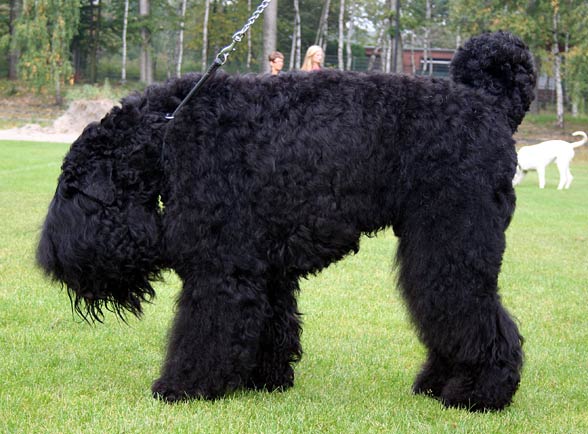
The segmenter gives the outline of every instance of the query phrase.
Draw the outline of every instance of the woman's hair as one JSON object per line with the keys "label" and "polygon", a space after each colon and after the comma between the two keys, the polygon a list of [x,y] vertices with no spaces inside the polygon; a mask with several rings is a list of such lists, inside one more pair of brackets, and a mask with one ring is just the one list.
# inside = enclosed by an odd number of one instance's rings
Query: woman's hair
{"label": "woman's hair", "polygon": [[319,52],[323,53],[323,61],[324,59],[324,53],[322,48],[320,46],[316,45],[311,45],[307,50],[301,69],[303,71],[311,71],[312,69],[312,57],[318,52]]}

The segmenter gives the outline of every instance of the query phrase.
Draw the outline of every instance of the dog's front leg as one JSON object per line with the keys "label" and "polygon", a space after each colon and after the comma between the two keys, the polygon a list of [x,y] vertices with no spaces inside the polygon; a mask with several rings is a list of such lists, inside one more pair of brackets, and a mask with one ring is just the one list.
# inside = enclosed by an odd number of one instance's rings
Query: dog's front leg
{"label": "dog's front leg", "polygon": [[170,336],[166,359],[161,376],[152,386],[154,396],[170,402],[195,398],[214,399],[244,384],[255,364],[261,328],[270,311],[265,293],[265,287],[263,281],[241,276],[202,275],[197,278],[192,278],[185,281],[183,291],[178,302],[178,310]]}

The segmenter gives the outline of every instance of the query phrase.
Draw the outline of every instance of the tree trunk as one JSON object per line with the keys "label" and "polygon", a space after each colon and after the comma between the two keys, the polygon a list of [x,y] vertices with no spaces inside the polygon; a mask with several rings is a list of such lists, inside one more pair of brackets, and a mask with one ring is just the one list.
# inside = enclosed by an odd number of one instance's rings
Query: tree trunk
{"label": "tree trunk", "polygon": [[63,103],[63,99],[61,89],[61,81],[59,73],[54,72],[55,82],[55,104],[60,107]]}
{"label": "tree trunk", "polygon": [[296,70],[300,69],[301,59],[301,22],[299,4],[299,0],[293,0],[294,14],[294,23],[292,37],[292,43],[290,53],[289,70]]}
{"label": "tree trunk", "polygon": [[414,36],[415,36],[414,32],[411,32],[411,59],[412,75],[416,75],[415,55],[414,46]]}
{"label": "tree trunk", "polygon": [[353,30],[354,30],[353,25],[353,20],[354,18],[352,12],[351,10],[348,23],[348,28],[346,48],[347,59],[346,70],[351,70],[353,66],[352,42]]}
{"label": "tree trunk", "polygon": [[327,36],[328,32],[328,21],[330,5],[330,0],[325,0],[319,23],[319,25],[315,39],[315,45],[321,46],[326,53]]}
{"label": "tree trunk", "polygon": [[207,57],[208,57],[207,53],[208,43],[208,26],[210,7],[210,0],[205,0],[205,7],[203,23],[202,50],[201,71],[204,72],[206,71],[208,62]]}
{"label": "tree trunk", "polygon": [[394,37],[393,60],[393,64],[392,73],[402,73],[404,69],[403,66],[403,57],[402,40],[400,32],[400,0],[392,0],[391,4],[391,8],[393,7],[395,11],[395,33]]}
{"label": "tree trunk", "polygon": [[339,19],[339,26],[338,49],[337,53],[338,55],[338,68],[343,71],[345,68],[344,62],[343,51],[345,41],[344,36],[344,28],[345,20],[344,22],[345,8],[345,0],[340,0]]}
{"label": "tree trunk", "polygon": [[299,0],[294,0],[295,10],[295,53],[296,59],[294,65],[294,69],[298,70],[300,68],[302,60],[301,45],[301,19],[299,5]]}
{"label": "tree trunk", "polygon": [[561,75],[561,56],[559,50],[558,32],[559,12],[559,5],[557,0],[552,2],[554,8],[553,19],[553,31],[552,52],[554,59],[554,73],[556,92],[557,122],[557,126],[563,129],[564,125],[563,91]]}
{"label": "tree trunk", "polygon": [[101,21],[101,2],[96,2],[90,1],[90,29],[91,43],[89,57],[89,63],[88,78],[91,83],[97,83],[98,56]]}
{"label": "tree trunk", "polygon": [[263,45],[262,66],[261,73],[269,73],[271,69],[268,59],[269,55],[276,50],[277,40],[277,20],[278,0],[272,0],[264,11],[263,30]]}
{"label": "tree trunk", "polygon": [[392,52],[392,48],[393,40],[390,35],[387,30],[386,35],[383,41],[383,65],[382,72],[389,73],[391,69]]}
{"label": "tree trunk", "polygon": [[432,75],[432,63],[428,60],[432,60],[430,50],[430,33],[431,9],[431,0],[426,0],[426,15],[425,19],[424,40],[424,49],[423,56],[424,64],[423,62],[422,72],[424,73],[428,72],[428,75]]}
{"label": "tree trunk", "polygon": [[[141,40],[140,63],[140,81],[149,84],[153,83],[153,68],[151,46],[151,36],[150,31],[146,23],[143,21],[141,29]],[[139,14],[141,18],[146,19],[150,14],[150,0],[139,0]]]}
{"label": "tree trunk", "polygon": [[127,54],[127,36],[128,20],[129,4],[129,0],[125,0],[124,5],[123,25],[122,36],[122,55],[121,78],[121,82],[124,84],[127,80],[126,74]]}
{"label": "tree trunk", "polygon": [[[296,28],[294,25],[292,36],[292,40],[290,52],[289,65],[289,70],[293,70],[298,69],[296,63],[295,65],[296,60],[295,53],[296,53],[295,48],[296,50]],[[298,0],[294,0],[295,3]]]}
{"label": "tree trunk", "polygon": [[388,30],[384,43],[385,47],[385,56],[384,73],[390,73],[396,65],[396,62],[393,62],[393,56],[396,52],[394,50],[394,44],[395,42],[391,35]]}
{"label": "tree trunk", "polygon": [[377,55],[377,51],[381,48],[385,30],[386,29],[382,28],[379,33],[378,36],[376,43],[368,64],[368,71],[373,71],[375,66],[375,63]]}
{"label": "tree trunk", "polygon": [[[249,71],[251,67],[252,53],[252,46],[251,29],[248,29],[247,34],[247,50],[246,67],[248,71]],[[251,16],[252,8],[251,0],[247,0],[247,4],[248,16]]]}
{"label": "tree trunk", "polygon": [[185,18],[186,12],[187,0],[182,0],[181,7],[181,16],[180,29],[178,37],[177,46],[176,72],[176,77],[180,78],[181,74],[183,56],[183,46],[184,36]]}

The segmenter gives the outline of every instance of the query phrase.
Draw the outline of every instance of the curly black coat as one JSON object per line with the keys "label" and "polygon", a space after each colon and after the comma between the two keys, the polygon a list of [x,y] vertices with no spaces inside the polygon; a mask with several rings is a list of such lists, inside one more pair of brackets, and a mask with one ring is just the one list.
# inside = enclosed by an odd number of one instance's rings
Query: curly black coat
{"label": "curly black coat", "polygon": [[39,264],[50,276],[66,285],[76,310],[86,318],[102,320],[103,309],[141,314],[141,303],[155,295],[150,283],[165,268],[174,268],[184,282],[161,376],[152,387],[155,395],[169,401],[218,397],[238,387],[281,389],[294,385],[292,364],[300,358],[300,320],[296,304],[299,277],[314,273],[358,249],[360,236],[391,226],[398,237],[399,283],[420,338],[428,350],[428,359],[414,386],[414,392],[434,395],[445,404],[478,410],[500,409],[509,404],[519,384],[523,356],[518,329],[500,303],[496,286],[505,244],[504,234],[515,208],[515,195],[511,184],[517,160],[512,136],[533,99],[535,74],[530,53],[518,38],[500,31],[474,38],[458,51],[451,65],[451,80],[327,71],[266,76],[233,76],[215,75],[171,122],[165,120],[200,76],[192,75],[148,88],[143,94],[127,97],[100,122],[89,125],[68,152],[41,236],[37,256]]}

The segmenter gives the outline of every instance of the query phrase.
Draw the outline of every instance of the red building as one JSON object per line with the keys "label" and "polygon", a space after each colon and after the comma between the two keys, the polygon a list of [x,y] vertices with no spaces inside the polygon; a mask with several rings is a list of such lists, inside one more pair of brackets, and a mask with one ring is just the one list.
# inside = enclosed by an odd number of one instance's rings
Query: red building
{"label": "red building", "polygon": [[403,49],[403,71],[405,74],[428,75],[430,70],[432,76],[448,76],[449,72],[449,65],[456,50],[450,49],[430,49],[427,57],[425,60],[424,49]]}
{"label": "red building", "polygon": [[[449,73],[449,64],[455,52],[453,49],[430,49],[426,60],[423,49],[412,49],[408,48],[403,50],[403,73],[413,75],[428,75],[430,70],[433,76],[447,76]],[[378,50],[373,61],[373,70],[378,71],[382,70],[381,63],[381,52]],[[359,67],[356,69],[368,69],[368,65],[374,50],[373,47],[365,47],[366,63],[364,68]]]}

